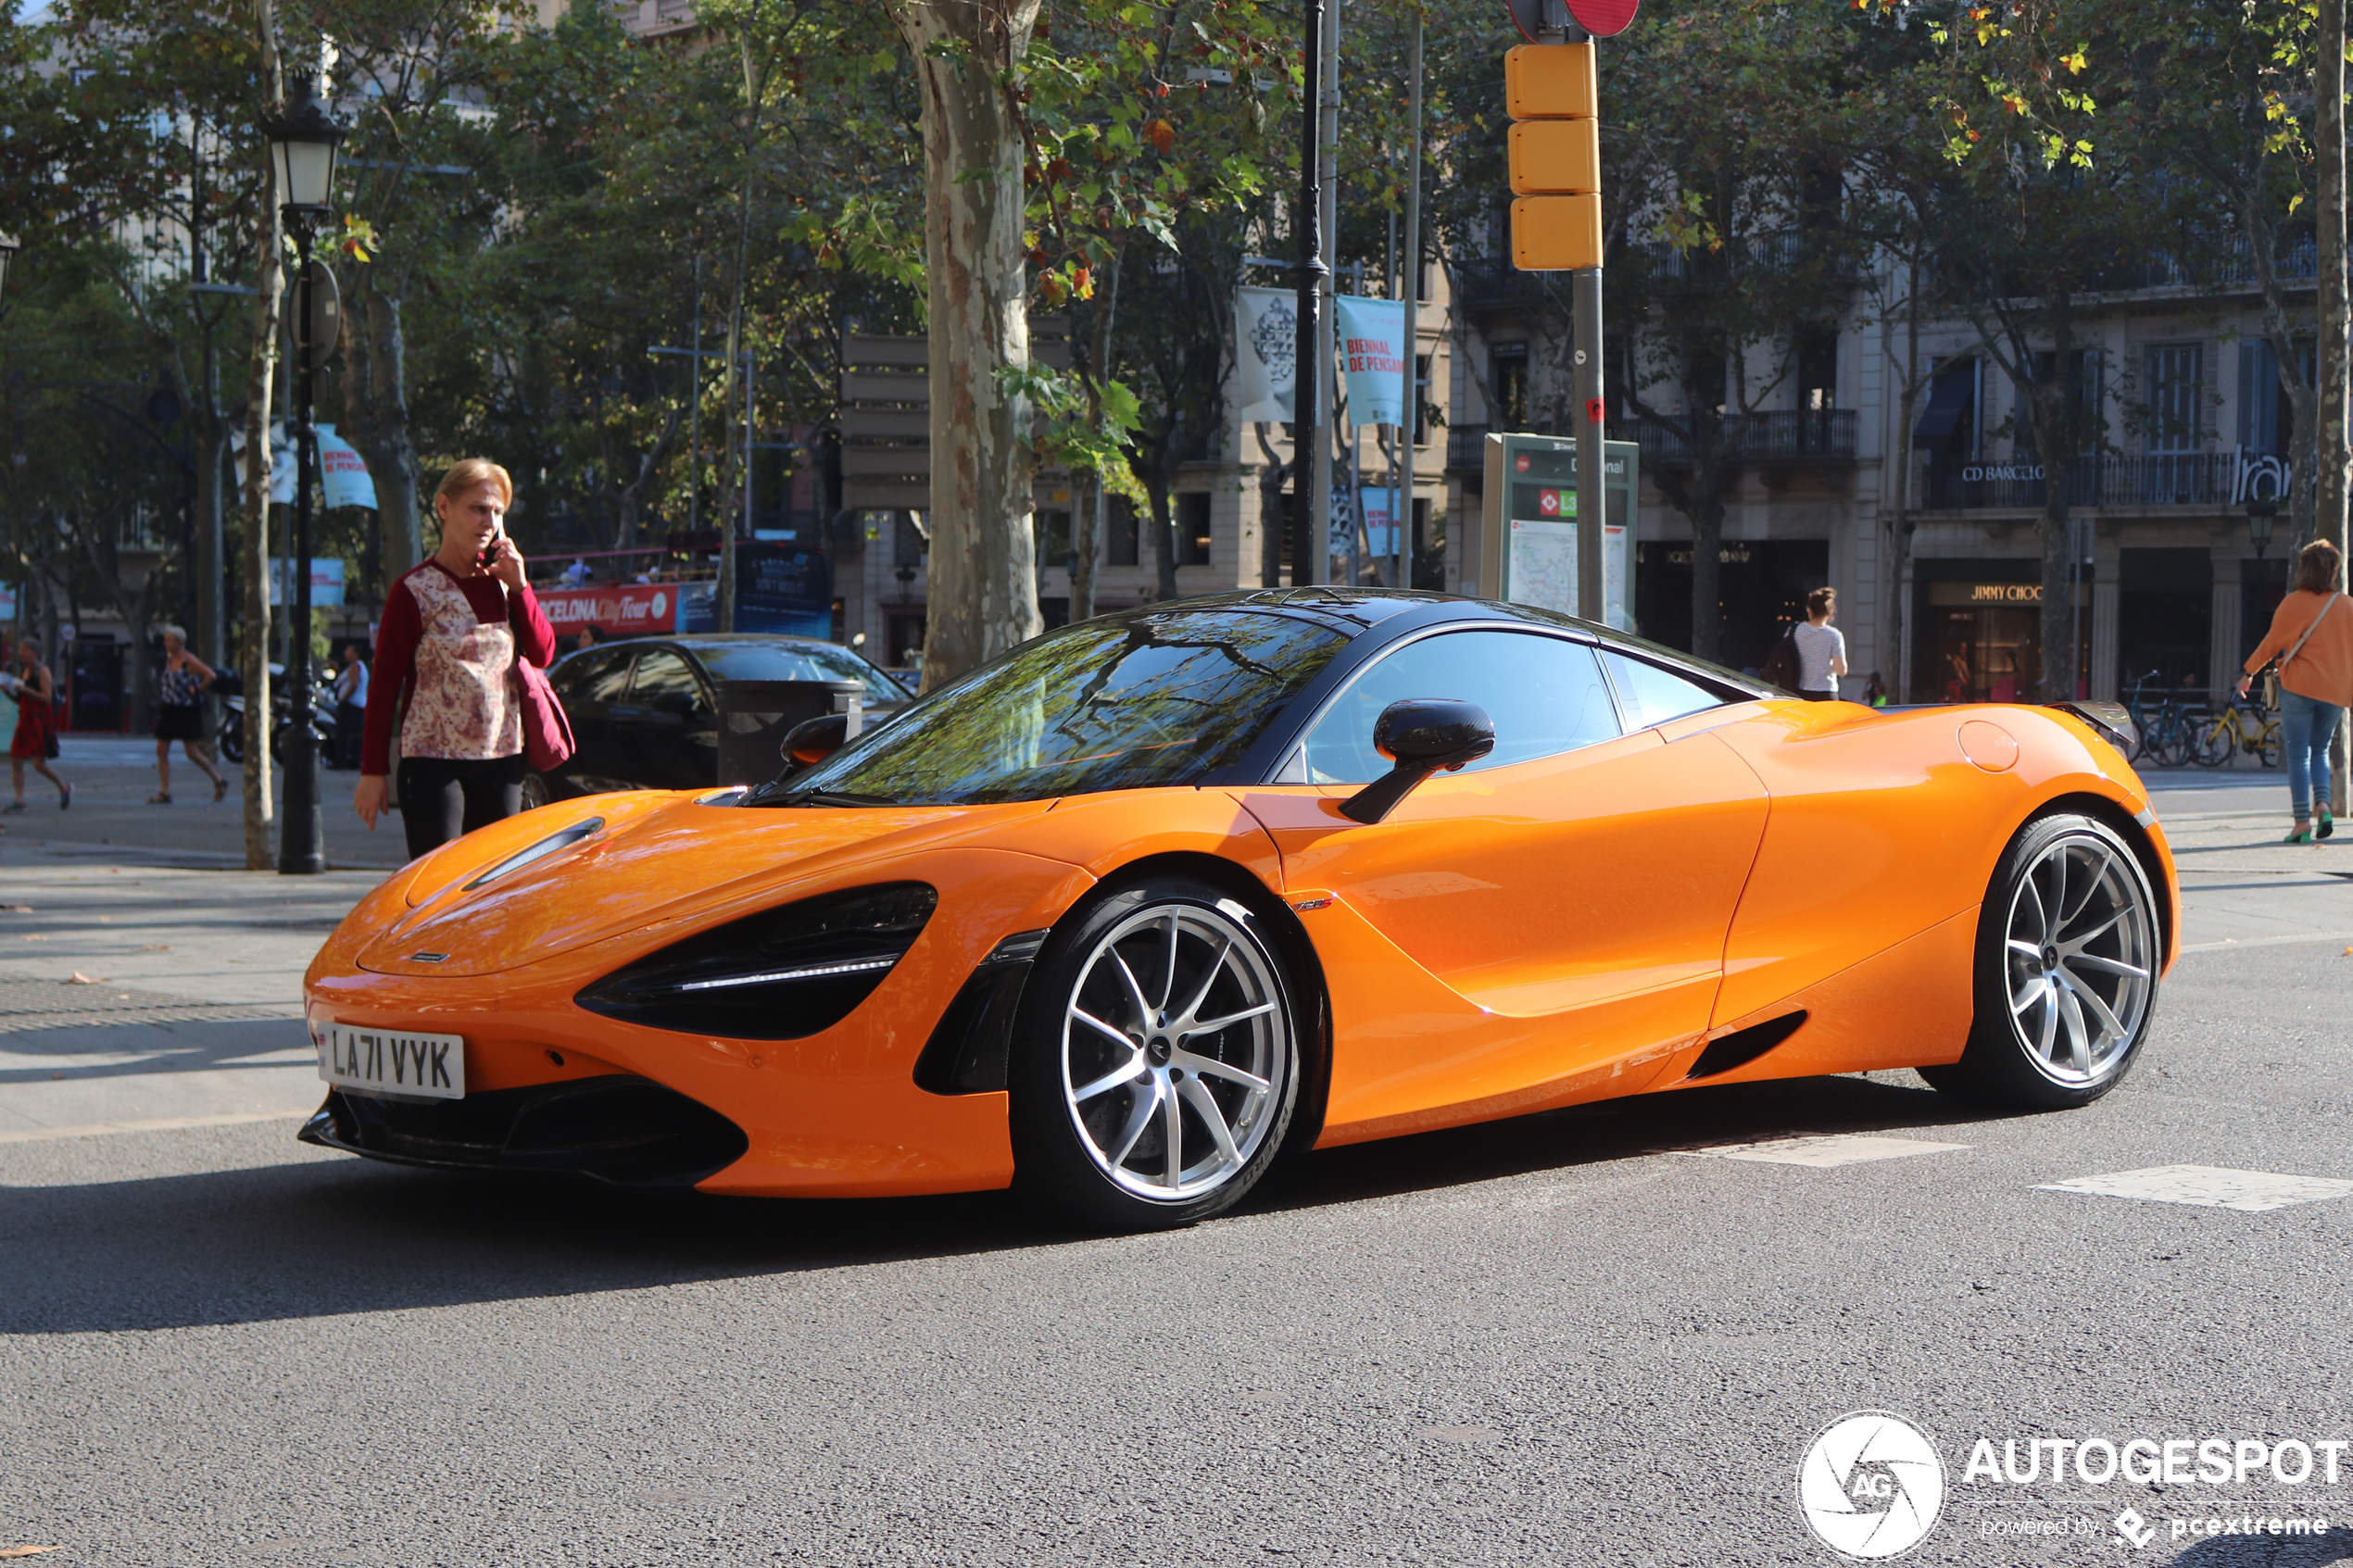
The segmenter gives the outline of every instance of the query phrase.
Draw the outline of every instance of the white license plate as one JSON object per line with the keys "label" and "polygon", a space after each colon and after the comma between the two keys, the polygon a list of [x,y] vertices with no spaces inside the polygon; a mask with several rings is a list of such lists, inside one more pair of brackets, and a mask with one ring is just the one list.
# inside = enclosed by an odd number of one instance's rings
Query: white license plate
{"label": "white license plate", "polygon": [[465,1093],[463,1036],[455,1035],[422,1034],[330,1023],[314,1032],[321,1078],[340,1087],[374,1094],[461,1099]]}

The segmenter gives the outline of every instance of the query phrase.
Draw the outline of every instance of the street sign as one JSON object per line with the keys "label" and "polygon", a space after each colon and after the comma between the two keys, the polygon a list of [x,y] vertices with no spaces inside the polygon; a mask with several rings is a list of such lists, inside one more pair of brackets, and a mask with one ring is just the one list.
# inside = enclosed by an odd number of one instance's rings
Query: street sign
{"label": "street sign", "polygon": [[[1567,437],[1491,433],[1486,438],[1481,523],[1475,558],[1466,564],[1466,582],[1476,579],[1478,596],[1534,606],[1573,615],[1578,613],[1578,571],[1577,441]],[[1605,517],[1603,546],[1604,621],[1614,628],[1632,631],[1632,542],[1639,456],[1638,443],[1604,442],[1603,485]]]}
{"label": "street sign", "polygon": [[1624,31],[1635,18],[1639,7],[1639,0],[1568,0],[1568,8],[1579,23],[1590,33],[1597,37],[1614,36]]}
{"label": "street sign", "polygon": [[1566,33],[1572,22],[1595,37],[1614,36],[1625,31],[1637,15],[1640,0],[1505,0],[1506,7],[1520,33],[1530,44],[1567,43]]}

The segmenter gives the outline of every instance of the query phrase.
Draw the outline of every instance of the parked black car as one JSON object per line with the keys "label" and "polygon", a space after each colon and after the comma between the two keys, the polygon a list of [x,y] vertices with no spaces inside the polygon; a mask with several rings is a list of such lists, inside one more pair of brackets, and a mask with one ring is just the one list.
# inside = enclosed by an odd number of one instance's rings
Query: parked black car
{"label": "parked black car", "polygon": [[612,790],[709,787],[720,783],[720,687],[729,683],[856,682],[863,686],[862,713],[868,725],[889,716],[912,699],[912,693],[853,650],[821,639],[766,633],[700,633],[661,638],[635,638],[578,650],[558,660],[548,673],[573,726],[578,751],[555,773],[526,775],[524,807],[574,796]]}

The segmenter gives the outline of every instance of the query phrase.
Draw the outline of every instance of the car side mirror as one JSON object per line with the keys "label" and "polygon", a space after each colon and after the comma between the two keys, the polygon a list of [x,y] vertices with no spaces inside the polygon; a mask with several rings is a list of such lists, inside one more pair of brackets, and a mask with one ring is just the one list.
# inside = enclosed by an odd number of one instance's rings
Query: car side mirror
{"label": "car side mirror", "polygon": [[805,721],[794,726],[786,735],[780,746],[780,755],[787,771],[795,771],[811,767],[828,759],[848,742],[848,714],[824,714]]}
{"label": "car side mirror", "polygon": [[1454,771],[1491,753],[1495,744],[1494,727],[1486,710],[1474,704],[1455,699],[1409,699],[1389,704],[1377,721],[1373,738],[1375,748],[1394,762],[1390,772],[1364,788],[1339,807],[1343,816],[1368,825],[1381,821],[1425,778],[1436,771]]}

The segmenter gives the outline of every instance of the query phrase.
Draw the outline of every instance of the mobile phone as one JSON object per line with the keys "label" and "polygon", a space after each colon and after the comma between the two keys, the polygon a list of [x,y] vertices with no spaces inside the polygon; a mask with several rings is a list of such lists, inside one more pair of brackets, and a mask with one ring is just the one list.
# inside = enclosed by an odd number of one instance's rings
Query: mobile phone
{"label": "mobile phone", "polygon": [[504,537],[503,533],[495,533],[479,552],[476,564],[479,569],[488,569],[496,558],[497,552]]}

